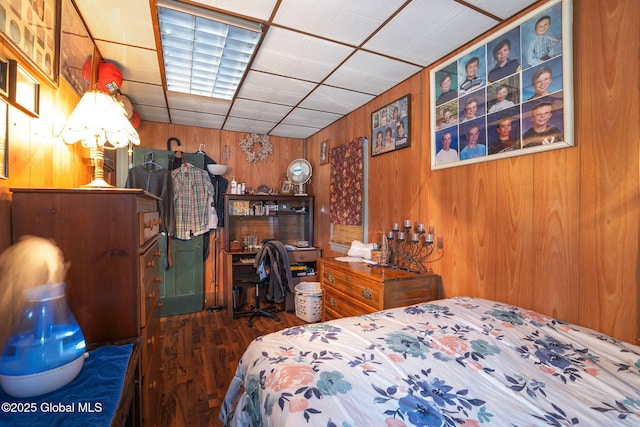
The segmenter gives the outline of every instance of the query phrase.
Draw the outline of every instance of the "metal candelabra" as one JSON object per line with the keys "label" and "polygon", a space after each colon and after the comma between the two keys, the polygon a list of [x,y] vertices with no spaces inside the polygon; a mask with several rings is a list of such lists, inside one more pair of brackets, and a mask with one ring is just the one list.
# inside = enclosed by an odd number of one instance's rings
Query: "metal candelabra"
{"label": "metal candelabra", "polygon": [[[404,220],[404,231],[401,231],[398,223],[394,223],[391,231],[387,232],[386,239],[391,253],[390,262],[393,266],[411,271],[420,272],[424,272],[432,271],[424,265],[439,260],[443,255],[443,249],[440,239],[437,245],[434,244],[434,227],[430,226],[427,233],[423,224],[417,224],[414,229],[411,220]],[[429,259],[433,255],[437,257],[434,259]]]}

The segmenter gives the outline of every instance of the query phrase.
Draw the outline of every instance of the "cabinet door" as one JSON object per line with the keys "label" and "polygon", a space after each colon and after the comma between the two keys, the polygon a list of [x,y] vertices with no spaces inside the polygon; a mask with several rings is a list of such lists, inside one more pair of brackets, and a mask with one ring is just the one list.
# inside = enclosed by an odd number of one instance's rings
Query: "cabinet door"
{"label": "cabinet door", "polygon": [[[161,315],[165,316],[202,311],[204,304],[204,273],[203,262],[204,238],[208,238],[208,233],[203,236],[198,236],[186,241],[173,238],[169,244],[173,266],[169,269],[161,268],[162,282],[160,291],[162,304]],[[154,162],[164,167],[169,167],[169,157],[175,154],[171,151],[135,147],[134,152],[134,166],[144,163],[148,154],[153,152]],[[204,168],[204,157],[199,154],[189,154],[183,153],[189,163],[200,168]],[[162,234],[160,238],[161,259],[165,262],[167,258],[167,242],[166,235]]]}

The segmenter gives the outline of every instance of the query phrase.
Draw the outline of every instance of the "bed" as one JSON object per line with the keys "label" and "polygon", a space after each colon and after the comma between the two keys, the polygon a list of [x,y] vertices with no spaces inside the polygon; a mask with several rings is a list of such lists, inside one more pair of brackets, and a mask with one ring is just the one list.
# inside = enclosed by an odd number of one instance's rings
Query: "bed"
{"label": "bed", "polygon": [[407,426],[640,426],[640,347],[620,341],[592,330],[557,320],[533,311],[502,303],[469,297],[456,297],[327,322],[293,327],[258,338],[249,345],[238,365],[222,406],[219,419],[226,426],[328,426],[347,427],[380,426],[394,427]]}

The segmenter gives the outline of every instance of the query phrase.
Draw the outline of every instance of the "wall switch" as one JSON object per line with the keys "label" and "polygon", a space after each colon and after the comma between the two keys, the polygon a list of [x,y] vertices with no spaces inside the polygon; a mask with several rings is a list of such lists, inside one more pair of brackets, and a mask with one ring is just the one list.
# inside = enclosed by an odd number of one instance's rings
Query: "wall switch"
{"label": "wall switch", "polygon": [[439,249],[443,249],[443,239],[442,237],[438,237],[437,240],[437,248]]}

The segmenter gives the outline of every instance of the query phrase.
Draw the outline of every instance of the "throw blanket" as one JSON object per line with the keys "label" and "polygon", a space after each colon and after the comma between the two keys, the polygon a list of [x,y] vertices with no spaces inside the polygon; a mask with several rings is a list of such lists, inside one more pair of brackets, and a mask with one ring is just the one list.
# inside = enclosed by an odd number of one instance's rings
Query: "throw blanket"
{"label": "throw blanket", "polygon": [[271,271],[270,273],[266,298],[277,303],[284,301],[286,294],[294,292],[291,288],[293,282],[287,250],[282,242],[276,240],[272,240],[264,243],[256,255],[255,260],[253,265],[256,269],[263,264],[270,267]]}

